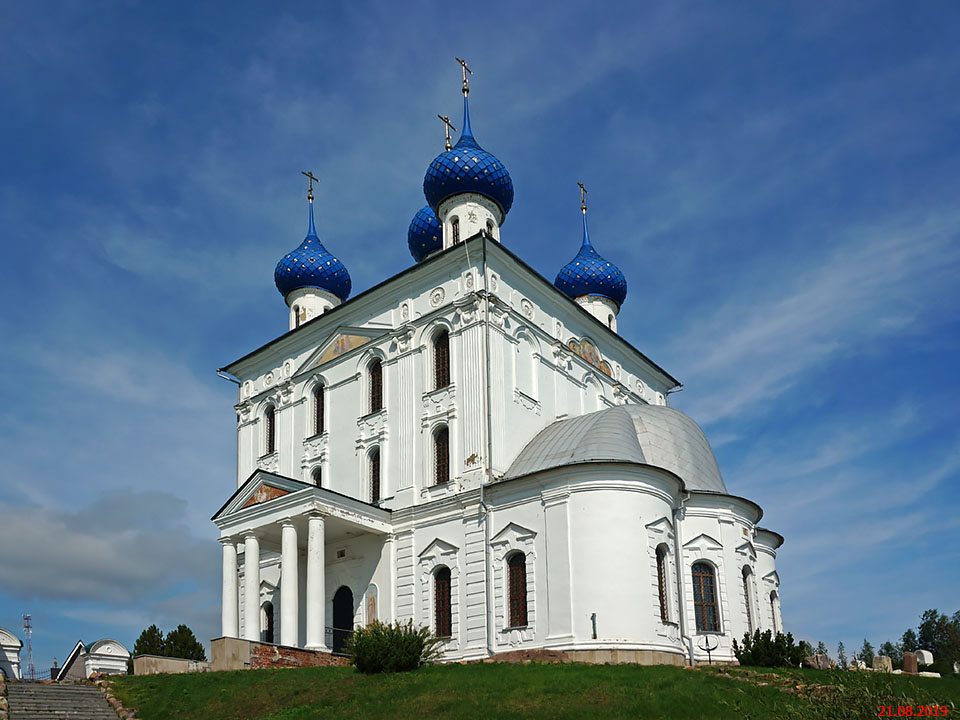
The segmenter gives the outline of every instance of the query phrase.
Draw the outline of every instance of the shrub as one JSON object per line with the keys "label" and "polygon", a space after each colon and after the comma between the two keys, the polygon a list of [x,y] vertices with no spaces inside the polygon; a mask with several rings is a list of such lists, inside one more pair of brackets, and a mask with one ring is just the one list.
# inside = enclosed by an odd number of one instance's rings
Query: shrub
{"label": "shrub", "polygon": [[415,627],[411,619],[404,623],[398,622],[387,624],[376,621],[367,626],[356,629],[347,646],[352,662],[360,672],[367,674],[398,672],[413,670],[437,659],[442,655],[441,640],[435,637],[427,627]]}
{"label": "shrub", "polygon": [[770,630],[761,632],[757,629],[752,637],[748,634],[744,635],[742,647],[734,640],[733,647],[734,653],[741,665],[765,667],[799,667],[804,657],[804,648],[795,644],[792,633],[785,634],[778,632],[774,638]]}

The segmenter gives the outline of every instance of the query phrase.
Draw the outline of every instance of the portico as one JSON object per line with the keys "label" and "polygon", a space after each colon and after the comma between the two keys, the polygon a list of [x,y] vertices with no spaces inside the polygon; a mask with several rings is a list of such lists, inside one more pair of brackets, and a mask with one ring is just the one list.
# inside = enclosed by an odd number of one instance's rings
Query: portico
{"label": "portico", "polygon": [[[390,511],[303,482],[257,470],[212,519],[221,531],[222,561],[222,636],[257,642],[264,640],[286,646],[330,652],[325,636],[330,620],[327,578],[328,566],[327,545],[369,534],[385,540],[391,531]],[[277,554],[279,558],[279,583],[267,593],[260,568],[267,561],[275,567]],[[279,634],[274,634],[275,598],[279,594]]]}

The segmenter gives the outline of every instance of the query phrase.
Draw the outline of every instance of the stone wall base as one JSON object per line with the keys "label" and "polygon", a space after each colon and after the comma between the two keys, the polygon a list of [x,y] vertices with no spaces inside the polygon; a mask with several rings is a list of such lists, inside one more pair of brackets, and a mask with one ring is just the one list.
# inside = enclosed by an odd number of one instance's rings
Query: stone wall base
{"label": "stone wall base", "polygon": [[684,654],[658,651],[627,649],[601,649],[596,650],[565,650],[570,662],[597,664],[627,664],[650,665],[666,665],[683,666],[687,665],[687,658]]}
{"label": "stone wall base", "polygon": [[211,641],[211,670],[218,671],[290,667],[343,666],[350,665],[349,659],[327,653],[274,644],[256,642],[235,638],[220,637]]}

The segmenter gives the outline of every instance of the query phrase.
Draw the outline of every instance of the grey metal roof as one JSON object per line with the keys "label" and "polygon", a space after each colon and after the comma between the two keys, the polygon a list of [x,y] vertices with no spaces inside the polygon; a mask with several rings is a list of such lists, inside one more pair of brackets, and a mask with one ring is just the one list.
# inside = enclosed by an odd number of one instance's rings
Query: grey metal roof
{"label": "grey metal roof", "polygon": [[505,480],[539,471],[570,464],[607,461],[640,463],[662,468],[679,476],[689,490],[727,492],[713,452],[703,432],[693,420],[678,410],[664,406],[642,405],[629,405],[610,408],[582,416],[555,422],[536,435],[519,454],[506,473]]}

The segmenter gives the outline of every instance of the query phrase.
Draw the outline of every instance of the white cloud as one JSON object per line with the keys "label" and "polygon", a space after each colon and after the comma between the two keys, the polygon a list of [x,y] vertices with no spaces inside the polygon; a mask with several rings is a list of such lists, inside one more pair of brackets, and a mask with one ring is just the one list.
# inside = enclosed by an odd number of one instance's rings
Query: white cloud
{"label": "white cloud", "polygon": [[938,304],[944,292],[951,292],[960,259],[960,215],[954,214],[921,219],[906,217],[888,223],[854,229],[838,234],[838,249],[818,261],[792,270],[783,278],[785,267],[767,276],[757,267],[755,281],[732,296],[727,303],[688,326],[672,346],[670,354],[678,358],[688,389],[679,400],[698,421],[707,424],[737,415],[769,409],[774,399],[809,371],[821,369],[838,356],[865,352],[875,339],[918,334],[942,321]]}
{"label": "white cloud", "polygon": [[118,491],[76,511],[58,511],[31,505],[0,503],[0,547],[7,548],[0,556],[0,575],[5,593],[22,599],[41,600],[51,599],[101,603],[114,607],[130,606],[162,598],[184,584],[214,585],[218,566],[218,554],[216,544],[192,535],[182,521],[187,502],[166,493]]}

